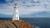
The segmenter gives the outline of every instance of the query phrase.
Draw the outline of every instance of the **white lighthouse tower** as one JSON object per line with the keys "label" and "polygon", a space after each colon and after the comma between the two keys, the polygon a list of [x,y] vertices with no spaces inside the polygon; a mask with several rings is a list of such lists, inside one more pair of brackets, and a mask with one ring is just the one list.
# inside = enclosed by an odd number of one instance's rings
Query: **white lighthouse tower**
{"label": "white lighthouse tower", "polygon": [[11,20],[19,20],[19,13],[17,4],[15,4],[13,12],[13,19]]}

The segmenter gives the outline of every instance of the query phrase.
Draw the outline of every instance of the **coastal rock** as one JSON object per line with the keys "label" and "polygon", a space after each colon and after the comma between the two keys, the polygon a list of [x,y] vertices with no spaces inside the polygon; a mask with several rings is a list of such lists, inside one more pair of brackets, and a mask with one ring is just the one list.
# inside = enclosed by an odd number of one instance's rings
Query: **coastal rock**
{"label": "coastal rock", "polygon": [[13,21],[9,20],[0,20],[0,28],[34,28],[34,26],[33,26],[27,22],[20,20],[11,20]]}

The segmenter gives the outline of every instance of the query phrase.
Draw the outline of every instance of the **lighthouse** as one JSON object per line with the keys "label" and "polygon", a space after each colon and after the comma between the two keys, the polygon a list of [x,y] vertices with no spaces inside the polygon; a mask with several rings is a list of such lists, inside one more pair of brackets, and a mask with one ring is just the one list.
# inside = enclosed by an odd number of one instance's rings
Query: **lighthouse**
{"label": "lighthouse", "polygon": [[13,19],[11,20],[19,20],[19,13],[17,4],[14,4],[14,5],[13,9],[14,7],[13,14]]}

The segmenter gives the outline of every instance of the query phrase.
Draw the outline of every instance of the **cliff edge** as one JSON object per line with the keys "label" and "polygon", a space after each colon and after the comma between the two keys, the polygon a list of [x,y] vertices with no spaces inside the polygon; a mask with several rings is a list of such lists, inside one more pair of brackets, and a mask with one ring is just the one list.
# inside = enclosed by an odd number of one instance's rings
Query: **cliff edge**
{"label": "cliff edge", "polygon": [[12,20],[0,20],[0,28],[34,28],[32,25],[27,22],[20,20],[16,20],[10,21]]}

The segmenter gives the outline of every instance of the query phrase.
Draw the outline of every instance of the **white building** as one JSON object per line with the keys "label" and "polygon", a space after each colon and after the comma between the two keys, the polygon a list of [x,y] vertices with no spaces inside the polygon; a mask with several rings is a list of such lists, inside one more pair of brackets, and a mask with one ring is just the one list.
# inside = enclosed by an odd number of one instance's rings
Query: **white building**
{"label": "white building", "polygon": [[13,19],[11,20],[19,20],[19,13],[17,4],[15,4],[13,12]]}

